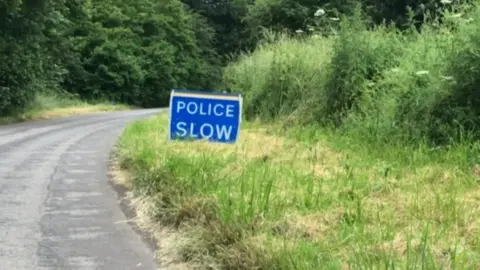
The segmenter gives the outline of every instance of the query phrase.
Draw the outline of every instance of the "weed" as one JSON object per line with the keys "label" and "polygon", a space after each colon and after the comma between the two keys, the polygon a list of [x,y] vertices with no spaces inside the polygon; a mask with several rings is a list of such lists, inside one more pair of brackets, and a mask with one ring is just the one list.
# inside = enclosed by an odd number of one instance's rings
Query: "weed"
{"label": "weed", "polygon": [[127,129],[120,142],[120,158],[134,169],[133,187],[138,196],[145,196],[155,202],[156,207],[148,214],[162,224],[177,229],[189,239],[182,247],[183,258],[207,269],[213,264],[219,269],[292,269],[393,268],[472,267],[480,262],[480,254],[476,245],[480,214],[478,210],[478,187],[471,170],[457,154],[466,149],[459,145],[455,148],[439,150],[433,154],[425,147],[409,148],[408,152],[395,151],[394,145],[389,149],[372,149],[370,144],[356,144],[356,148],[349,148],[349,136],[326,136],[326,141],[300,141],[293,136],[297,132],[282,133],[282,129],[274,125],[247,125],[237,145],[210,144],[203,142],[167,142],[167,114],[151,119],[137,122]]}

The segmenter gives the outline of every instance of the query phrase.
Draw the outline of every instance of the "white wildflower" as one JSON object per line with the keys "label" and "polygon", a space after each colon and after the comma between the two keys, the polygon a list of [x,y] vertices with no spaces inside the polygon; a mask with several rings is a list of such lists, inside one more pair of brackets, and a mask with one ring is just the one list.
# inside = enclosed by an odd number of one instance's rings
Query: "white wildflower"
{"label": "white wildflower", "polygon": [[440,3],[445,4],[450,4],[453,2],[450,0],[441,0]]}
{"label": "white wildflower", "polygon": [[299,29],[295,31],[297,32],[295,33],[299,33],[299,34],[303,33],[303,30]]}
{"label": "white wildflower", "polygon": [[329,19],[333,21],[339,21],[340,19],[336,17],[330,17]]}
{"label": "white wildflower", "polygon": [[454,79],[453,76],[442,76],[443,79],[450,81]]}
{"label": "white wildflower", "polygon": [[315,29],[313,27],[309,27],[308,30],[309,31],[314,31]]}
{"label": "white wildflower", "polygon": [[320,9],[317,10],[314,14],[314,16],[318,17],[323,15],[325,14],[325,10],[320,8]]}
{"label": "white wildflower", "polygon": [[429,74],[429,71],[425,70],[420,70],[422,71],[417,71],[415,74],[420,76],[423,75]]}

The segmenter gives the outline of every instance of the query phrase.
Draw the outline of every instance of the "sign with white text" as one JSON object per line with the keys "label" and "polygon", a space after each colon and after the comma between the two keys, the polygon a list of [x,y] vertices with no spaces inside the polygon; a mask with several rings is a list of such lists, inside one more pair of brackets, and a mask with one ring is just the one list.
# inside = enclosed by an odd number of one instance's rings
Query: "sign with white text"
{"label": "sign with white text", "polygon": [[211,142],[230,143],[235,143],[238,137],[240,129],[241,118],[242,98],[240,94],[222,93],[179,90],[172,90],[170,100],[169,131],[169,140],[207,140]]}

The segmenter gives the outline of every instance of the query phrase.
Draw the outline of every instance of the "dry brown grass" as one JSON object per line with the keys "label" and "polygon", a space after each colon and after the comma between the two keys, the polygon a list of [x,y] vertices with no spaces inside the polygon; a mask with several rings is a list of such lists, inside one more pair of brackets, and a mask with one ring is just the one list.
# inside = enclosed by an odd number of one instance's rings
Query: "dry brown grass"
{"label": "dry brown grass", "polygon": [[47,119],[54,118],[63,117],[82,114],[97,113],[103,112],[106,111],[102,108],[100,109],[96,107],[91,106],[93,107],[67,108],[62,108],[54,109],[46,111],[38,112],[40,113],[36,114],[35,118],[40,119]]}
{"label": "dry brown grass", "polygon": [[75,106],[70,106],[58,108],[47,108],[31,110],[21,114],[14,116],[10,117],[6,117],[0,118],[0,124],[9,124],[17,122],[32,120],[47,119],[66,117],[75,115],[92,114],[105,112],[112,111],[124,110],[128,110],[130,108],[128,106],[120,105],[115,105],[101,104],[97,105],[83,104],[79,104]]}

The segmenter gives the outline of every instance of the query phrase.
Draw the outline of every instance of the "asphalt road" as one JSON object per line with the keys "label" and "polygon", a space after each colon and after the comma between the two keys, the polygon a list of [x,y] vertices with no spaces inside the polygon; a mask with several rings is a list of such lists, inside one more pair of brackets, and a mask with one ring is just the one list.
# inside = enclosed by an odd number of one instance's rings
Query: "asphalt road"
{"label": "asphalt road", "polygon": [[108,181],[108,163],[111,149],[126,124],[132,120],[150,117],[160,110],[139,110],[139,111],[105,113],[31,122],[0,127],[0,269],[11,270],[36,269],[94,269],[111,270],[155,269],[154,255],[148,244],[125,222],[126,218],[119,205],[117,195]]}

